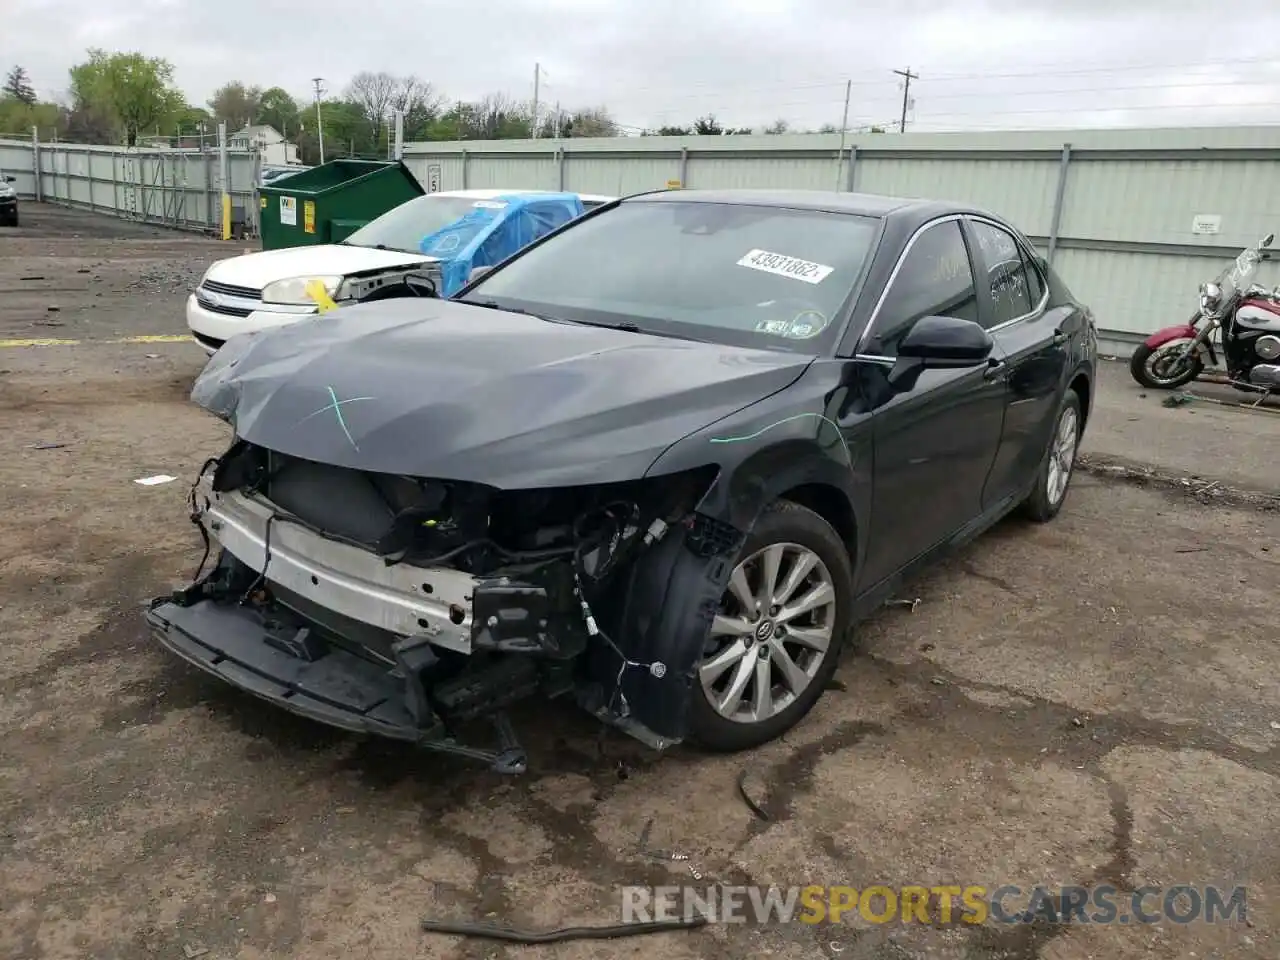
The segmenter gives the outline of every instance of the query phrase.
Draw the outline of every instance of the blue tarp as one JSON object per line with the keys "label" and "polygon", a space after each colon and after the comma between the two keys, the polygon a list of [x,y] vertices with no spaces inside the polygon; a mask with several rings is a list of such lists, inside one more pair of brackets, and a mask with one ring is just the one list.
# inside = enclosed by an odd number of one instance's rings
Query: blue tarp
{"label": "blue tarp", "polygon": [[584,208],[579,195],[572,193],[548,193],[544,194],[511,194],[489,200],[477,200],[469,213],[443,228],[423,238],[419,246],[420,253],[439,258],[442,281],[441,297],[450,297],[465,284],[474,267],[495,265],[544,235],[583,214]]}

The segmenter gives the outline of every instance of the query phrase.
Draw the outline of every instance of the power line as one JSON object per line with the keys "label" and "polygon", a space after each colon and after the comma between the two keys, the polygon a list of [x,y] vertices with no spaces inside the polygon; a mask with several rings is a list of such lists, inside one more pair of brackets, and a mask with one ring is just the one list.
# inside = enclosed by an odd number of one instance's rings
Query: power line
{"label": "power line", "polygon": [[[983,100],[1023,102],[1044,97],[1077,94],[1108,94],[1124,90],[1192,91],[1225,87],[1272,86],[1267,84],[1207,84],[1146,85],[1087,87],[1041,91],[1012,91],[930,95],[930,102],[937,100]],[[755,110],[791,106],[821,106],[839,104],[843,98],[831,97],[762,101],[753,98],[750,105]],[[1228,101],[1192,104],[1186,106],[1272,105],[1280,107],[1275,98],[1263,92],[1261,99]],[[853,104],[858,107],[893,102],[886,96],[854,99]],[[677,107],[667,107],[652,111],[654,116],[661,117],[685,114],[687,110]],[[1131,108],[1182,108],[1181,104],[1133,104]],[[1060,104],[1043,109],[1077,111],[1083,108],[1072,105]],[[712,112],[723,111],[738,105],[723,101],[715,105]],[[978,113],[1019,112],[1016,110],[1002,110],[997,107],[986,107]]]}
{"label": "power line", "polygon": [[[1090,118],[1100,114],[1141,115],[1213,109],[1223,111],[1253,112],[1261,109],[1276,110],[1276,105],[1269,102],[1218,101],[1177,104],[1103,104],[1065,110],[1061,107],[1002,110],[962,111],[918,115],[914,121],[916,128],[987,129],[1009,129],[1019,121],[1015,118],[1027,118],[1055,114],[1066,117],[1063,123],[1051,125],[1048,129],[1088,127],[1093,124]],[[877,113],[850,118],[852,126],[890,128],[901,122],[898,117],[893,120],[877,119]],[[794,101],[770,105],[774,107],[835,107],[838,101]],[[655,122],[643,127],[632,124],[616,123],[617,129],[631,133],[650,132],[664,124]],[[1268,126],[1280,124],[1280,113],[1274,118],[1260,117],[1246,121],[1253,125]],[[1213,122],[1199,120],[1194,126],[1214,126]],[[1221,121],[1217,125],[1233,125],[1242,121],[1237,120],[1232,123]]]}
{"label": "power line", "polygon": [[[1150,71],[1159,71],[1167,74],[1184,75],[1189,70],[1220,67],[1236,68],[1252,65],[1264,65],[1280,67],[1280,57],[1265,57],[1181,62],[1175,65],[1168,61],[1143,64],[1123,64],[1074,68],[1061,70],[1045,69],[1012,72],[940,73],[930,75],[931,82],[942,81],[1005,79],[1093,75]],[[837,86],[842,87],[850,81],[855,87],[880,84],[886,67],[853,72],[842,76],[828,75],[800,78],[800,83],[789,83],[792,88]],[[709,87],[724,88],[725,79],[691,79],[668,85],[628,86],[627,93],[657,92],[669,90]],[[775,83],[788,82],[783,78],[778,78]],[[770,89],[769,85],[753,89]]]}
{"label": "power line", "polygon": [[[1078,94],[1108,94],[1119,91],[1153,90],[1158,91],[1211,89],[1216,88],[1250,88],[1259,87],[1269,89],[1280,87],[1280,82],[1269,82],[1264,80],[1234,81],[1173,82],[1073,87],[1043,89],[954,91],[935,93],[931,89],[935,82],[931,74],[929,101],[972,99],[1026,100],[1032,98]],[[898,95],[878,94],[870,96],[860,95],[854,97],[855,105],[881,102],[899,104]],[[729,92],[719,98],[717,106],[722,107],[734,100],[750,100],[753,107],[763,105],[756,96]],[[663,98],[663,102],[696,98],[705,105],[712,94],[686,97]],[[799,87],[768,88],[782,92],[807,89]],[[844,88],[845,84],[831,84],[832,92],[831,102],[836,102],[835,87]],[[681,112],[681,108],[672,106],[663,108],[663,113]],[[826,98],[812,98],[814,103],[828,102]],[[692,105],[684,110],[699,110],[700,106]]]}

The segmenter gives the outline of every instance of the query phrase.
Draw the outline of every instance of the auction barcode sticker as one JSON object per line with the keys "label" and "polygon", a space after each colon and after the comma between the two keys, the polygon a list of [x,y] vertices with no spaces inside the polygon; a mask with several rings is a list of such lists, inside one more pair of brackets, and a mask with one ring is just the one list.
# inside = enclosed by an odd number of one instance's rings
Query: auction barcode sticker
{"label": "auction barcode sticker", "polygon": [[834,267],[808,261],[778,253],[757,249],[753,249],[738,261],[738,265],[814,284],[819,283],[833,272]]}

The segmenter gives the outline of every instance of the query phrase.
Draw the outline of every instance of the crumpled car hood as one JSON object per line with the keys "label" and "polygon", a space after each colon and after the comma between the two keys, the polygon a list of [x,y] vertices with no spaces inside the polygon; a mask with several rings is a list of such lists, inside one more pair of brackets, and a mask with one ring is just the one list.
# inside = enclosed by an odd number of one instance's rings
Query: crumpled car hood
{"label": "crumpled car hood", "polygon": [[392,300],[353,306],[265,332],[234,337],[213,357],[194,385],[192,400],[233,424],[239,437],[262,447],[309,460],[368,471],[484,483],[509,489],[608,482],[641,478],[664,450],[685,436],[791,385],[813,360],[798,354],[721,346],[540,319],[451,301],[424,298]]}

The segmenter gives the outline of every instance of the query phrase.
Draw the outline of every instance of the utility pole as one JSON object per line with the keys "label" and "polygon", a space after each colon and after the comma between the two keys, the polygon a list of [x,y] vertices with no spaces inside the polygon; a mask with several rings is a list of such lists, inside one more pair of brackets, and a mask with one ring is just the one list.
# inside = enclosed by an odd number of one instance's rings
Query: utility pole
{"label": "utility pole", "polygon": [[221,237],[224,241],[232,239],[232,205],[230,175],[230,165],[228,149],[228,127],[226,121],[220,121],[218,125],[219,157],[219,175],[221,187],[221,215],[220,219]]}
{"label": "utility pole", "polygon": [[839,152],[837,158],[837,170],[836,191],[839,192],[840,188],[842,168],[844,159],[849,108],[851,95],[851,79],[846,82],[846,92],[840,132],[841,136]]}
{"label": "utility pole", "polygon": [[321,107],[321,96],[323,92],[323,82],[324,78],[317,77],[312,80],[314,86],[317,123],[317,132],[319,148],[319,161],[322,166],[325,162],[324,157],[324,146]]}
{"label": "utility pole", "polygon": [[909,101],[909,92],[910,84],[913,79],[919,79],[919,76],[911,72],[910,67],[905,70],[896,70],[892,73],[904,77],[903,92],[903,98],[900,125],[900,132],[905,132],[906,123]]}
{"label": "utility pole", "polygon": [[532,112],[532,138],[536,139],[538,135],[539,104],[540,90],[540,78],[541,74],[540,63],[535,63]]}

